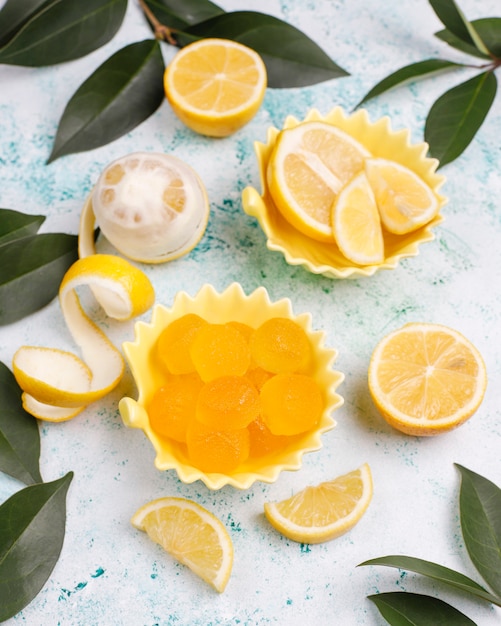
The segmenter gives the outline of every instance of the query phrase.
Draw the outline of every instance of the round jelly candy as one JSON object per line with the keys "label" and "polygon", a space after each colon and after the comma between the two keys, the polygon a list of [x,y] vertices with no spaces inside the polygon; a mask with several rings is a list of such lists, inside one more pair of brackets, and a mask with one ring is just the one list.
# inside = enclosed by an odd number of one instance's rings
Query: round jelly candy
{"label": "round jelly candy", "polygon": [[301,326],[292,320],[285,318],[276,317],[268,320],[256,329],[252,335],[249,343],[252,357],[257,365],[270,372],[277,373],[296,372],[304,369],[310,360],[311,348],[307,334]]}
{"label": "round jelly candy", "polygon": [[190,353],[194,365],[202,380],[207,381],[226,375],[243,375],[248,369],[250,362],[250,351],[245,337],[235,328],[228,324],[212,324],[206,323],[196,335],[191,346]]}
{"label": "round jelly candy", "polygon": [[151,428],[158,434],[165,437],[169,437],[180,442],[186,442],[186,433],[189,422],[194,418],[198,396],[203,384],[199,377],[195,375],[174,376],[155,392],[147,407],[147,411]]}
{"label": "round jelly candy", "polygon": [[186,314],[169,324],[161,333],[157,341],[156,348],[156,353],[159,360],[168,371],[173,374],[187,374],[195,371],[195,367],[190,355],[190,347],[198,331],[208,323],[199,316],[195,314]]}
{"label": "round jelly candy", "polygon": [[208,426],[222,430],[228,430],[240,428],[244,428],[257,417],[260,411],[260,402],[259,393],[250,380],[242,376],[222,376],[206,383],[202,388],[198,397],[196,412],[196,419]]}
{"label": "round jelly candy", "polygon": [[276,435],[294,435],[309,430],[318,424],[324,409],[324,403],[321,391],[317,384],[311,377],[300,374],[278,374],[266,382],[263,386],[260,393],[262,416],[263,420],[271,432]]}
{"label": "round jelly candy", "polygon": [[247,428],[231,430],[218,430],[207,426],[194,419],[190,424],[187,434],[187,446],[190,462],[201,471],[211,473],[226,473],[234,471],[238,466],[248,458],[250,447],[250,436]]}

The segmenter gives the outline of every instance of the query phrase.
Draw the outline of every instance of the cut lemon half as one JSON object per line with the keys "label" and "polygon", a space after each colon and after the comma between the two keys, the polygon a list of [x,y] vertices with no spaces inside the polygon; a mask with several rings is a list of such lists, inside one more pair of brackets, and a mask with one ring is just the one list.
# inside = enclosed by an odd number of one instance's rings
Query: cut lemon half
{"label": "cut lemon half", "polygon": [[345,132],[327,122],[317,121],[309,121],[281,131],[278,136],[267,167],[267,179],[269,191],[276,206],[286,220],[302,233],[321,241],[333,241],[331,214],[333,203],[344,185],[363,169],[365,161],[371,155],[361,144]]}
{"label": "cut lemon half", "polygon": [[125,260],[117,256],[97,254],[77,261],[69,268],[62,280],[59,291],[59,300],[64,319],[73,338],[81,350],[82,358],[63,350],[31,346],[21,346],[14,355],[12,363],[14,376],[23,391],[22,398],[24,409],[37,418],[52,421],[63,421],[74,417],[88,405],[110,392],[119,383],[124,371],[124,363],[122,355],[83,310],[76,289],[85,286],[91,287],[107,315],[118,320],[128,320],[141,314],[152,306],[154,299],[153,287],[145,274]]}
{"label": "cut lemon half", "polygon": [[342,189],[334,203],[332,214],[332,223],[334,238],[343,255],[349,260],[360,265],[378,264],[384,262],[384,243],[380,218],[374,195],[364,172],[358,174]]}
{"label": "cut lemon half", "polygon": [[404,234],[414,231],[432,220],[438,213],[440,206],[439,200],[427,183],[413,171],[401,164],[387,159],[379,158],[375,159],[368,159],[365,164],[367,176],[374,193],[383,225],[390,232],[396,234]]}
{"label": "cut lemon half", "polygon": [[112,162],[104,168],[81,214],[79,234],[79,257],[95,254],[94,227],[96,221],[106,239],[128,259],[149,263],[161,263],[173,260],[188,253],[199,243],[206,229],[210,211],[208,197],[203,183],[193,168],[183,161],[171,155],[161,153],[135,152],[126,155]]}
{"label": "cut lemon half", "polygon": [[304,543],[321,543],[334,539],[351,529],[360,519],[365,512],[372,498],[373,488],[372,477],[369,465],[364,463],[360,468],[316,486],[309,486],[288,499],[275,503],[265,503],[264,507],[265,515],[271,525],[283,535],[294,541]]}
{"label": "cut lemon half", "polygon": [[376,406],[389,424],[406,434],[420,436],[430,436],[451,430],[466,421],[476,411],[483,399],[487,383],[486,369],[480,353],[461,333],[442,325],[429,323],[410,323],[386,336],[376,347],[371,358],[368,375],[369,389]]}
{"label": "cut lemon half", "polygon": [[193,42],[180,50],[166,68],[164,76],[164,87],[166,96],[174,111],[184,124],[196,132],[207,136],[224,137],[230,135],[249,122],[257,112],[263,100],[267,84],[267,75],[265,66],[259,54],[242,44],[224,39],[208,38]]}
{"label": "cut lemon half", "polygon": [[234,554],[232,541],[222,522],[200,505],[186,499],[177,497],[164,497],[152,501],[139,508],[130,521],[134,527],[147,533],[150,538],[161,546],[172,556],[191,570],[220,593],[224,591],[231,574]]}

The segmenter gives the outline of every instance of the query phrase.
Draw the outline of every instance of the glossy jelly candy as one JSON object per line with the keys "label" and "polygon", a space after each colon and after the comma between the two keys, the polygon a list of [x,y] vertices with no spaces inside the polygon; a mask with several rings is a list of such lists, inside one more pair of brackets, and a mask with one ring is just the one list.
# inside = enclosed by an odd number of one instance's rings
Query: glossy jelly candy
{"label": "glossy jelly candy", "polygon": [[252,357],[257,365],[270,372],[276,373],[295,372],[303,370],[309,362],[311,354],[311,347],[305,331],[299,324],[287,318],[274,317],[268,320],[256,329],[252,335],[249,343]]}
{"label": "glossy jelly candy", "polygon": [[197,332],[190,349],[190,355],[197,371],[202,379],[206,382],[225,375],[233,375],[242,376],[247,370],[250,363],[250,351],[245,337],[235,328],[227,324],[206,324]]}
{"label": "glossy jelly candy", "polygon": [[268,380],[263,386],[260,395],[263,421],[274,435],[294,435],[309,430],[317,425],[324,409],[324,403],[321,391],[317,384],[311,377],[300,374],[279,374]]}

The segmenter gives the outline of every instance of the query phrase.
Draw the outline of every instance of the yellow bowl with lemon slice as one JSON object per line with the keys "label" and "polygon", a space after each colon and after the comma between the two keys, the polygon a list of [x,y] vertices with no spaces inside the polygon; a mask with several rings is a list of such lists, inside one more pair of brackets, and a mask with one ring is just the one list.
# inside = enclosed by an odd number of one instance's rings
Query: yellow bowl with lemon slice
{"label": "yellow bowl with lemon slice", "polygon": [[[188,484],[200,479],[209,489],[219,489],[227,484],[243,490],[249,487],[256,481],[273,483],[283,470],[297,470],[301,467],[303,454],[321,449],[322,445],[322,435],[336,426],[332,413],[343,404],[343,399],[336,391],[345,376],[332,368],[337,352],[325,346],[325,333],[313,330],[311,316],[307,313],[294,315],[290,300],[285,298],[272,303],[267,292],[262,286],[247,296],[239,284],[233,283],[220,294],[211,285],[204,285],[193,298],[184,291],[177,294],[171,307],[158,304],[154,307],[151,322],[138,322],[135,327],[135,340],[123,344],[123,349],[133,375],[138,391],[137,400],[127,397],[120,399],[119,408],[124,423],[128,426],[142,430],[152,444],[156,452],[155,465],[159,470],[175,470],[182,481]],[[147,409],[156,390],[165,383],[166,377],[159,365],[155,353],[158,337],[167,326],[187,314],[195,314],[214,324],[236,322],[256,328],[271,318],[280,317],[295,321],[305,331],[311,346],[311,356],[308,367],[308,373],[318,385],[323,399],[323,409],[318,423],[310,430],[289,437],[280,448],[261,456],[251,456],[240,464],[235,470],[227,473],[200,471],[189,459],[186,444],[159,435],[151,427]]]}
{"label": "yellow bowl with lemon slice", "polygon": [[[255,142],[262,192],[250,186],[244,189],[242,197],[244,211],[257,219],[267,238],[267,247],[271,250],[281,252],[289,264],[302,266],[310,272],[333,278],[356,278],[372,275],[382,269],[394,269],[403,258],[417,255],[420,244],[435,239],[433,230],[443,219],[440,210],[448,200],[439,191],[446,179],[437,172],[438,160],[427,157],[427,143],[411,143],[409,129],[393,130],[387,116],[371,122],[365,109],[349,115],[337,106],[325,116],[312,109],[302,121],[290,115],[286,118],[283,129],[268,128],[267,143]],[[423,187],[425,199],[429,198],[434,205],[421,211],[430,219],[402,228],[390,210],[380,217],[378,210],[366,211],[357,224],[357,202],[364,207],[389,194],[394,197],[393,182],[382,179],[389,161],[391,166],[391,175],[397,182],[403,178],[413,193],[414,185]],[[347,258],[343,249],[347,224],[362,243],[370,241],[372,224],[378,228],[380,240],[374,252]],[[294,130],[297,136],[306,124],[317,133],[310,147],[293,150],[291,133],[281,132]],[[414,218],[403,189],[397,192],[405,198],[398,206],[400,216]],[[340,204],[339,198],[344,198],[355,207],[351,213],[340,208],[334,217],[334,207]],[[334,130],[318,140],[319,130],[326,125]],[[329,139],[330,134],[341,136],[343,146]],[[357,185],[354,178],[364,173],[364,185]],[[374,189],[373,180],[383,180],[383,184]],[[284,172],[292,162],[292,173]],[[354,181],[355,189],[348,189]],[[317,194],[309,194],[313,188]]]}

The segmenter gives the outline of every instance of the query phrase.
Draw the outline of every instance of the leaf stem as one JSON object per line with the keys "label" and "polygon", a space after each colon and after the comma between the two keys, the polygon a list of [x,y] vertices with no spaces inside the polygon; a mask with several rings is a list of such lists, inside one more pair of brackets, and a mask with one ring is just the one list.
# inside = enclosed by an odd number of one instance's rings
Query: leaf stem
{"label": "leaf stem", "polygon": [[138,0],[139,3],[143,12],[150,23],[154,30],[155,39],[164,41],[174,46],[178,45],[174,35],[175,29],[170,28],[160,23],[153,13],[146,4],[144,0]]}

